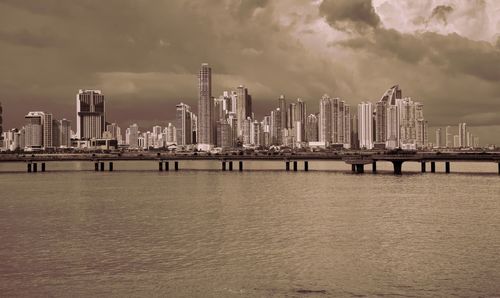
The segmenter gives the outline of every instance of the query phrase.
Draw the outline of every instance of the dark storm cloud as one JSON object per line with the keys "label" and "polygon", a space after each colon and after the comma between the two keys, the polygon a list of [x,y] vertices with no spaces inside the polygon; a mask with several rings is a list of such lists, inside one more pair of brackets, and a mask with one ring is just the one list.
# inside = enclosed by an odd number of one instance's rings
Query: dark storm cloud
{"label": "dark storm cloud", "polygon": [[450,13],[452,13],[454,9],[452,6],[446,5],[439,5],[434,8],[430,17],[430,19],[435,19],[439,21],[442,21],[446,26],[448,22],[447,17]]}
{"label": "dark storm cloud", "polygon": [[385,29],[381,28],[374,31],[370,39],[366,36],[350,39],[337,43],[344,46],[369,52],[381,56],[391,56],[409,63],[430,63],[446,70],[450,73],[461,73],[473,76],[490,81],[500,81],[500,50],[488,42],[470,40],[457,34],[442,35],[434,32],[427,32],[415,34],[407,34],[401,33],[393,29]]}
{"label": "dark storm cloud", "polygon": [[380,19],[373,8],[371,0],[324,0],[319,7],[320,15],[324,16],[330,25],[340,30],[344,30],[348,31],[353,30],[359,31],[367,28],[368,27],[377,27],[380,23]]}

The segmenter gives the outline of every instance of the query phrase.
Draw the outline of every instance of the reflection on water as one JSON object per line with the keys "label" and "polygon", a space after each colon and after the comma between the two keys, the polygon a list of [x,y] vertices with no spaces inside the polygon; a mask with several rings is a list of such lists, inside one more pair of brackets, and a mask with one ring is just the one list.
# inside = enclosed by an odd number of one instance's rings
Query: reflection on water
{"label": "reflection on water", "polygon": [[[285,172],[283,162],[245,162],[245,172],[220,172],[220,162],[182,162],[179,172],[157,172],[157,164],[152,162],[116,162],[114,172],[94,172],[92,163],[49,163],[46,173],[27,174],[23,164],[0,164],[0,291],[3,296],[244,296],[355,296],[398,295],[422,297],[451,296],[491,296],[500,294],[500,181],[496,164],[452,163],[452,174],[418,174],[420,165],[408,163],[402,167],[409,175],[393,176],[391,164],[378,163],[379,175],[363,174],[350,174],[350,167],[340,162],[309,162],[310,172]],[[214,171],[198,171],[185,169],[210,169]],[[444,173],[444,167],[438,164],[437,170]]]}

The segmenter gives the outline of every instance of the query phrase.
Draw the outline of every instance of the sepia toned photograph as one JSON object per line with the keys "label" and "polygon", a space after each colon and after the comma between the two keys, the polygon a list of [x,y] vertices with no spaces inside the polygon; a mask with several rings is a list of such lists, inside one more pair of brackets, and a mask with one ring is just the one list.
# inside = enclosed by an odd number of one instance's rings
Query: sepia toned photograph
{"label": "sepia toned photograph", "polygon": [[500,297],[500,0],[0,0],[0,297]]}

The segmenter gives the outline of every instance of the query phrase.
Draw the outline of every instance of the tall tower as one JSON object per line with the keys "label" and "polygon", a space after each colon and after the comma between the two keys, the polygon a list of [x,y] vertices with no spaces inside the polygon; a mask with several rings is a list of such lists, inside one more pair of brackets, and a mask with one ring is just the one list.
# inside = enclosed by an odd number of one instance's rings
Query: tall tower
{"label": "tall tower", "polygon": [[445,143],[446,148],[452,148],[453,146],[453,141],[452,137],[451,128],[450,126],[447,126],[445,132],[446,136],[445,139],[446,145]]}
{"label": "tall tower", "polygon": [[176,139],[178,145],[187,145],[192,144],[192,135],[191,122],[192,124],[190,106],[185,104],[181,102],[181,103],[176,106]]}
{"label": "tall tower", "polygon": [[359,144],[360,148],[371,149],[373,148],[373,104],[370,102],[363,102],[358,105],[358,128]]}
{"label": "tall tower", "polygon": [[283,113],[281,113],[281,129],[286,128],[287,128],[287,113],[283,111],[285,111],[287,110],[286,105],[286,100],[284,95],[280,95],[280,96],[278,99],[278,106]]}
{"label": "tall tower", "polygon": [[459,123],[459,130],[458,128],[459,134],[458,133],[459,143],[459,147],[463,147],[462,148],[467,146],[467,127],[466,123]]}
{"label": "tall tower", "polygon": [[198,149],[206,151],[211,149],[214,145],[213,124],[213,108],[211,80],[211,69],[207,63],[202,63],[198,76],[199,97],[198,108],[198,129],[197,133]]}
{"label": "tall tower", "polygon": [[76,96],[77,114],[77,137],[81,140],[96,138],[101,138],[102,134],[105,130],[105,105],[104,96],[100,90],[80,90]]}
{"label": "tall tower", "polygon": [[319,142],[325,142],[325,146],[332,142],[332,101],[329,95],[324,94],[320,101],[319,118]]}
{"label": "tall tower", "polygon": [[444,147],[442,143],[442,139],[441,128],[437,128],[435,132],[436,136],[435,134],[435,147],[438,148]]}
{"label": "tall tower", "polygon": [[237,89],[237,101],[236,108],[238,128],[238,137],[243,137],[243,131],[244,127],[243,126],[248,117],[252,117],[251,104],[251,97],[249,93],[248,94],[248,89],[241,85]]}

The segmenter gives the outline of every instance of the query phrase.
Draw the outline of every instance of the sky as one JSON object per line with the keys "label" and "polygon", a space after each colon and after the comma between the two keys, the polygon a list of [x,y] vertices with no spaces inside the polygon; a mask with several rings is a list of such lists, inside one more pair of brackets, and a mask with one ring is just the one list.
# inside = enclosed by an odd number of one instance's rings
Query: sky
{"label": "sky", "polygon": [[322,94],[341,98],[353,106],[362,101],[377,101],[389,87],[399,83],[404,95],[424,104],[424,115],[430,126],[429,139],[434,140],[434,128],[450,125],[456,130],[459,122],[466,122],[483,145],[490,143],[500,144],[500,1],[491,0],[256,0],[78,0],[0,0],[0,98],[4,111],[4,129],[21,126],[28,111],[40,110],[53,113],[55,118],[76,119],[76,94],[79,89],[100,89],[106,96],[107,122],[118,122],[123,129],[133,123],[138,123],[144,131],[156,124],[164,125],[175,120],[175,105],[182,101],[197,109],[197,73],[202,62],[210,63],[213,74],[213,97],[243,84],[252,95],[255,115],[260,119],[276,106],[279,95],[284,94],[289,101],[301,98],[308,103],[308,112],[317,112]]}

